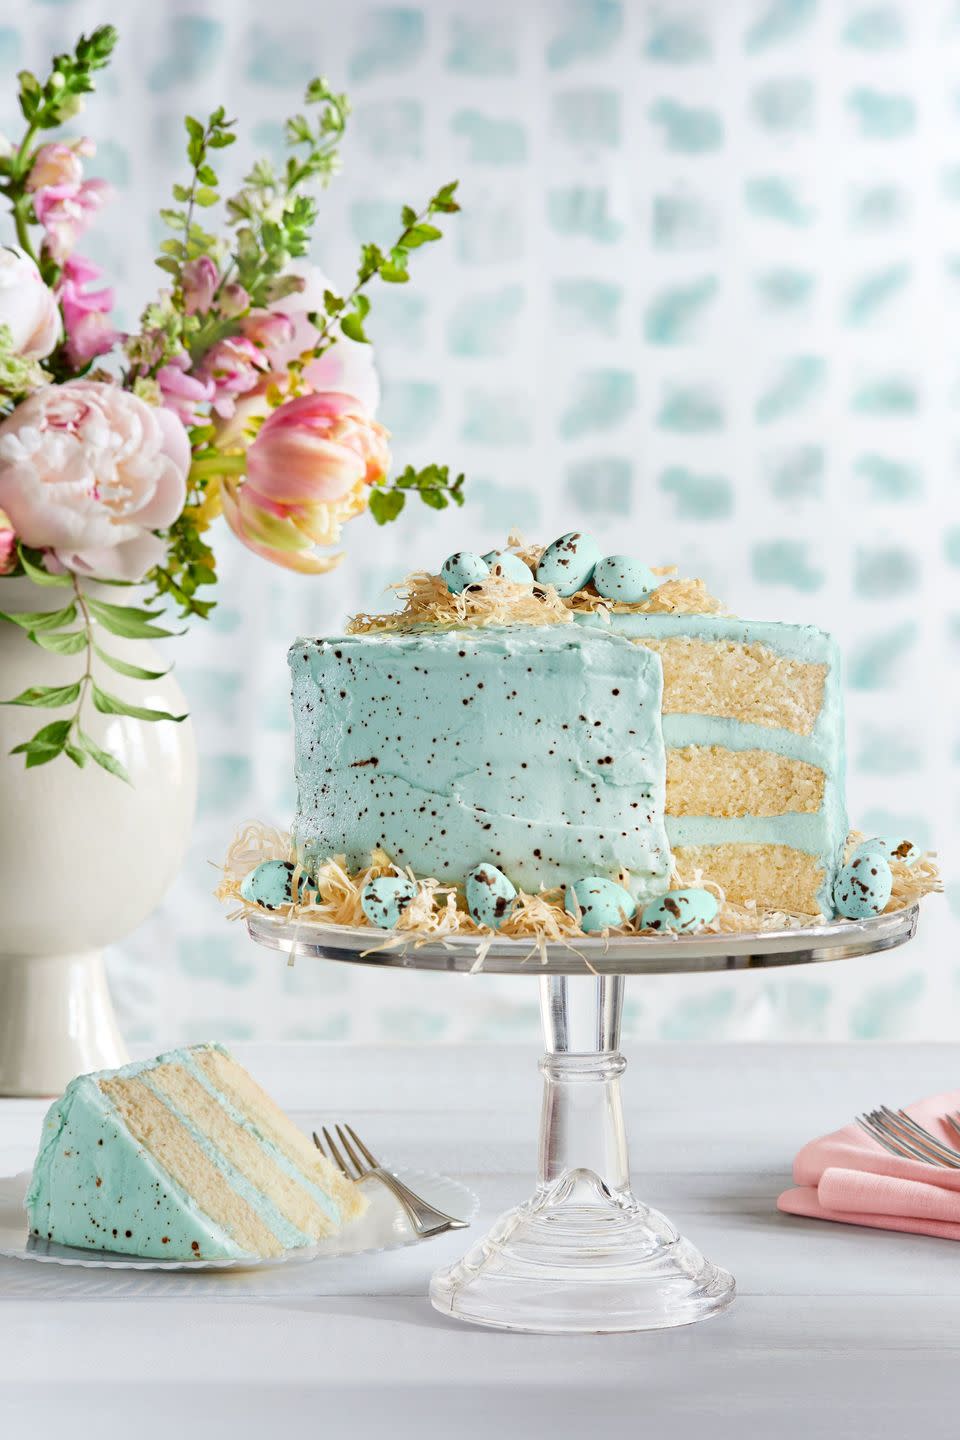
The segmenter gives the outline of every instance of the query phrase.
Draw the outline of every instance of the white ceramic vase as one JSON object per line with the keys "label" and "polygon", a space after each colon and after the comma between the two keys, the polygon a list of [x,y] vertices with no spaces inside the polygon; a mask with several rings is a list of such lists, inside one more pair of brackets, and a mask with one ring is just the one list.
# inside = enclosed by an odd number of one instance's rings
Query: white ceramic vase
{"label": "white ceramic vase", "polygon": [[[195,807],[196,763],[192,723],[148,722],[99,714],[87,701],[82,724],[96,744],[117,754],[131,776],[131,786],[90,762],[81,771],[65,756],[30,770],[9,751],[63,712],[0,704],[0,1094],[10,1096],[57,1095],[77,1073],[122,1064],[127,1058],[106,983],[102,948],[128,934],[155,908],[177,873],[187,847]],[[81,673],[84,656],[55,656],[32,644],[18,626],[0,622],[0,701],[31,686],[69,683]],[[181,715],[188,706],[172,675],[151,683],[129,679],[94,661],[101,687],[131,702]],[[9,578],[0,580],[0,610],[20,612],[61,608],[67,592]],[[112,655],[150,670],[164,667],[147,642],[101,633],[97,641]],[[103,589],[102,598],[113,603],[139,603],[132,590]]]}

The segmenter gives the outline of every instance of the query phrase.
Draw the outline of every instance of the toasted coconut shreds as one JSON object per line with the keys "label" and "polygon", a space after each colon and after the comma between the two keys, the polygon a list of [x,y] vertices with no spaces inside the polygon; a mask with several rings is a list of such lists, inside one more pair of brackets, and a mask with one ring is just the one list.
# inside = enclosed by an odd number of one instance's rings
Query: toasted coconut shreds
{"label": "toasted coconut shreds", "polygon": [[497,573],[456,595],[450,592],[440,576],[417,571],[393,587],[405,600],[401,611],[382,614],[358,614],[348,622],[347,633],[404,632],[425,627],[443,629],[492,626],[572,624],[572,616],[552,586],[532,588],[513,582]]}
{"label": "toasted coconut shreds", "polygon": [[[531,586],[514,583],[495,571],[488,579],[466,588],[460,595],[451,594],[441,576],[417,571],[392,587],[404,601],[400,611],[377,614],[360,613],[352,618],[347,626],[348,634],[403,632],[423,628],[451,628],[495,626],[564,624],[573,621],[572,612],[710,614],[721,612],[724,606],[708,592],[703,580],[676,578],[676,566],[651,567],[664,580],[644,601],[634,604],[612,602],[589,587],[564,600],[560,598],[552,586]],[[504,548],[513,550],[534,572],[545,548],[529,544],[518,531],[512,531]]]}
{"label": "toasted coconut shreds", "polygon": [[[396,866],[383,850],[374,850],[366,867],[350,873],[343,855],[329,858],[318,868],[315,879],[301,871],[290,834],[256,822],[247,822],[233,841],[222,868],[223,878],[216,891],[217,899],[235,904],[230,920],[263,910],[243,899],[239,889],[248,872],[266,860],[279,859],[295,863],[294,890],[300,897],[297,903],[269,913],[320,926],[368,928],[380,944],[370,949],[418,946],[456,933],[477,936],[478,948],[474,970],[479,970],[495,936],[531,940],[531,954],[546,963],[546,944],[562,944],[574,948],[584,936],[578,917],[565,910],[563,889],[544,890],[537,894],[518,892],[516,905],[496,933],[476,923],[469,914],[456,887],[413,876],[413,871]],[[686,874],[673,873],[670,888],[698,886],[715,894],[720,906],[716,919],[702,932],[732,934],[806,928],[824,923],[824,917],[730,903],[719,886],[696,869]],[[390,874],[405,875],[416,884],[419,893],[403,912],[395,931],[381,931],[369,925],[361,905],[361,893],[370,879]],[[911,865],[892,859],[893,891],[885,913],[898,911],[943,888],[934,855],[925,852]],[[636,920],[593,936],[650,934]],[[847,840],[847,853],[865,837],[852,831]]]}

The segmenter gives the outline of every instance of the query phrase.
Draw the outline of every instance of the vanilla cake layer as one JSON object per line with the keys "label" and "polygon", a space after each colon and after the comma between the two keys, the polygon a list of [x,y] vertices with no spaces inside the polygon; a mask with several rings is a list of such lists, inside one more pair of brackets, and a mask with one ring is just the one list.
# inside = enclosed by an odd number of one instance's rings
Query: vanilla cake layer
{"label": "vanilla cake layer", "polygon": [[[667,833],[680,875],[688,880],[696,870],[720,885],[731,900],[811,914],[832,914],[832,888],[848,830],[844,798],[845,758],[839,655],[833,638],[814,627],[749,621],[720,616],[633,614],[611,614],[609,629],[659,653],[664,669],[663,729],[667,752]],[[577,620],[592,627],[606,624],[601,617],[577,614]]]}
{"label": "vanilla cake layer", "polygon": [[628,874],[628,884],[641,901],[663,892],[669,884],[671,862],[664,826],[665,759],[661,721],[662,673],[659,657],[620,636],[570,625],[392,633],[298,641],[291,649],[298,805],[294,830],[299,852],[307,867],[332,855],[345,854],[349,868],[361,867],[376,846],[416,874],[459,884],[480,863],[493,862],[519,887],[532,892],[592,875]]}
{"label": "vanilla cake layer", "polygon": [[276,1107],[229,1054],[219,1046],[195,1046],[113,1071],[78,1077],[49,1111],[26,1202],[32,1234],[66,1245],[175,1260],[232,1259],[281,1255],[284,1251],[315,1243],[361,1212],[365,1203],[360,1193],[302,1139],[302,1147],[272,1138],[293,1124],[278,1125]]}

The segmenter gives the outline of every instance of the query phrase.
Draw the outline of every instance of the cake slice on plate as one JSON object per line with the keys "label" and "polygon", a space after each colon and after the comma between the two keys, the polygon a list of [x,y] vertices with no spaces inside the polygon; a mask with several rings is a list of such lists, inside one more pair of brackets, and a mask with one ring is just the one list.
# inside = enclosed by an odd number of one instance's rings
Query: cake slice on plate
{"label": "cake slice on plate", "polygon": [[317,1243],[360,1214],[367,1204],[360,1191],[319,1154],[306,1137],[221,1045],[204,1044],[165,1053],[151,1060],[76,1078],[48,1113],[26,1201],[31,1235],[69,1246],[171,1260],[245,1259],[272,1256]]}

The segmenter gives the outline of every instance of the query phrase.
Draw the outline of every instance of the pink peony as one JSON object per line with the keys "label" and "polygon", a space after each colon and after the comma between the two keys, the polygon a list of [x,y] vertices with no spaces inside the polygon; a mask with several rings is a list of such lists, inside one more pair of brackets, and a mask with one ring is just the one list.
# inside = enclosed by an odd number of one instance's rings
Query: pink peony
{"label": "pink peony", "polygon": [[224,513],[231,527],[248,548],[282,566],[315,574],[331,569],[334,560],[316,554],[314,546],[336,542],[341,522],[365,508],[367,487],[385,475],[390,459],[385,429],[365,414],[353,396],[331,392],[306,394],[273,409],[247,453],[247,477],[241,486],[224,485]]}
{"label": "pink peony", "polygon": [[205,255],[186,263],[182,270],[182,283],[184,298],[184,307],[187,314],[205,314],[210,308],[220,280],[219,272],[212,259]]}
{"label": "pink peony", "polygon": [[0,248],[0,325],[6,326],[10,333],[14,351],[27,360],[43,359],[55,348],[61,334],[61,317],[54,295],[45,285],[33,260],[11,249]]}
{"label": "pink peony", "polygon": [[109,317],[114,301],[113,291],[108,288],[95,291],[88,290],[88,285],[100,278],[102,272],[96,265],[80,256],[73,255],[66,260],[58,291],[67,337],[66,352],[69,362],[79,369],[97,356],[106,353],[123,337],[112,325]]}
{"label": "pink peony", "polygon": [[165,543],[151,532],[171,525],[183,508],[191,456],[188,438],[178,419],[168,410],[154,407],[112,384],[81,380],[39,390],[22,402],[0,425],[0,503],[21,541],[31,547],[53,551],[56,560],[72,571],[110,579],[141,580],[164,556]]}
{"label": "pink peony", "polygon": [[34,191],[46,188],[63,186],[75,188],[81,184],[83,176],[81,153],[75,146],[61,142],[50,142],[39,147],[35,154],[27,180],[27,190]]}
{"label": "pink peony", "polygon": [[204,357],[201,366],[201,377],[214,383],[213,410],[222,417],[227,418],[233,416],[237,396],[245,394],[256,387],[267,364],[264,354],[253,342],[242,336],[235,336],[218,341]]}
{"label": "pink peony", "polygon": [[164,406],[174,412],[186,427],[203,423],[207,418],[206,411],[199,407],[209,405],[215,394],[214,382],[189,374],[190,362],[186,355],[177,355],[158,371],[156,376]]}
{"label": "pink peony", "polygon": [[56,262],[62,264],[90,225],[110,194],[110,188],[106,180],[92,179],[77,185],[65,183],[47,186],[36,191],[33,198],[36,217],[45,232],[45,248]]}

